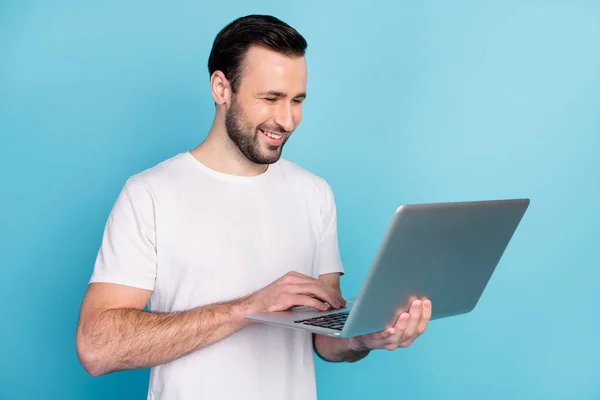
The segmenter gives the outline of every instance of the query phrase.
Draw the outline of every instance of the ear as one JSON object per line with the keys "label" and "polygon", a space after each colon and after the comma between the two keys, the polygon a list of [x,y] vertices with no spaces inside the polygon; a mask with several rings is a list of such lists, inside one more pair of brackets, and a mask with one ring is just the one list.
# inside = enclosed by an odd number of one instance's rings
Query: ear
{"label": "ear", "polygon": [[217,105],[224,105],[230,104],[231,98],[231,88],[230,83],[225,76],[221,71],[215,71],[211,77],[211,90],[214,101]]}

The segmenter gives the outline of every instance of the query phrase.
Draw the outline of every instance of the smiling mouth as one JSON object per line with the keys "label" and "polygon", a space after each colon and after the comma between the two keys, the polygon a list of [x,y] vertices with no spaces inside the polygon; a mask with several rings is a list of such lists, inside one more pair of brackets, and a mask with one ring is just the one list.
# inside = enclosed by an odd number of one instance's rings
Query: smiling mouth
{"label": "smiling mouth", "polygon": [[259,130],[260,132],[266,136],[270,138],[275,140],[279,140],[283,138],[283,134],[268,131],[264,131],[260,129]]}

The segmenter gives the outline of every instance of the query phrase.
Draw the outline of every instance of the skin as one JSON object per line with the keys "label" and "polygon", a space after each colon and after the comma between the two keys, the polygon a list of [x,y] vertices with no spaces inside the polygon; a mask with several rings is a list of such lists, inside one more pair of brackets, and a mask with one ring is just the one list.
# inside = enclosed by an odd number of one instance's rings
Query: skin
{"label": "skin", "polygon": [[[95,376],[126,369],[148,368],[171,361],[215,343],[255,323],[244,319],[246,315],[262,312],[285,310],[293,306],[308,306],[324,310],[330,306],[338,308],[346,304],[341,295],[339,274],[324,274],[317,279],[294,272],[290,272],[258,291],[247,296],[176,313],[156,313],[143,311],[152,293],[146,290],[111,283],[90,283],[81,305],[76,335],[76,349],[80,361],[88,373]],[[241,176],[254,176],[264,173],[270,164],[280,158],[283,147],[302,119],[302,104],[306,95],[307,68],[304,57],[288,57],[263,48],[253,47],[247,53],[239,88],[233,93],[230,83],[219,70],[211,75],[211,92],[216,105],[216,111],[212,126],[205,140],[190,153],[208,167],[223,173]],[[417,338],[424,333],[431,316],[431,303],[426,299],[415,299],[407,312],[399,312],[395,324],[384,331],[348,339],[343,339],[314,335],[315,350],[323,359],[334,362],[362,360],[373,349],[393,350],[409,346]],[[261,130],[282,134],[280,142],[276,143],[266,137]]]}
{"label": "skin", "polygon": [[217,171],[229,174],[243,176],[254,176],[265,172],[268,167],[268,163],[253,162],[241,151],[231,139],[226,126],[227,114],[237,112],[243,115],[238,116],[239,122],[245,129],[244,135],[257,141],[257,152],[270,162],[276,161],[281,154],[283,146],[273,147],[269,145],[266,137],[257,131],[258,127],[279,133],[284,130],[284,141],[287,141],[302,119],[302,104],[306,95],[307,70],[304,57],[292,58],[258,47],[252,47],[246,56],[243,76],[237,89],[237,93],[233,93],[229,82],[221,71],[216,71],[211,78],[212,95],[216,105],[215,118],[206,140],[191,152],[200,162]]}
{"label": "skin", "polygon": [[[396,317],[396,322],[382,331],[360,336],[345,339],[313,334],[315,349],[324,360],[334,362],[355,362],[367,356],[371,350],[380,349],[391,351],[409,346],[420,336],[425,332],[431,317],[432,307],[431,301],[426,298],[412,300],[407,311],[400,310]],[[331,286],[341,295],[339,274],[321,275],[319,279]]]}

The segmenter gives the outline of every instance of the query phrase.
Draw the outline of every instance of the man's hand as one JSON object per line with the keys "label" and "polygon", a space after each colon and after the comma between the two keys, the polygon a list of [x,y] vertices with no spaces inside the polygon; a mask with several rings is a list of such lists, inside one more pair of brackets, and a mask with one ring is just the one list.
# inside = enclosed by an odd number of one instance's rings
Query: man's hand
{"label": "man's hand", "polygon": [[385,349],[391,351],[400,348],[405,348],[411,345],[418,337],[424,333],[431,318],[432,306],[431,301],[427,299],[417,300],[412,301],[408,312],[402,312],[398,317],[394,325],[382,331],[356,337],[350,338],[349,345],[351,349],[358,352],[376,349]]}
{"label": "man's hand", "polygon": [[260,290],[247,297],[243,302],[246,315],[266,312],[279,311],[283,311],[295,306],[303,306],[312,307],[323,311],[327,310],[330,306],[334,308],[345,306],[346,302],[336,290],[329,285],[320,280],[292,271]]}

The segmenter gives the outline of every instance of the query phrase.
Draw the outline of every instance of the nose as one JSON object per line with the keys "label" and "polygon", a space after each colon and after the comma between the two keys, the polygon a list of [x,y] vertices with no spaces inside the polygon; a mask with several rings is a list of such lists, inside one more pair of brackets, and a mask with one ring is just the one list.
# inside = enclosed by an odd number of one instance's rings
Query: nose
{"label": "nose", "polygon": [[292,105],[286,102],[282,102],[277,109],[274,121],[284,129],[289,132],[294,130],[295,126],[294,116],[293,109]]}

